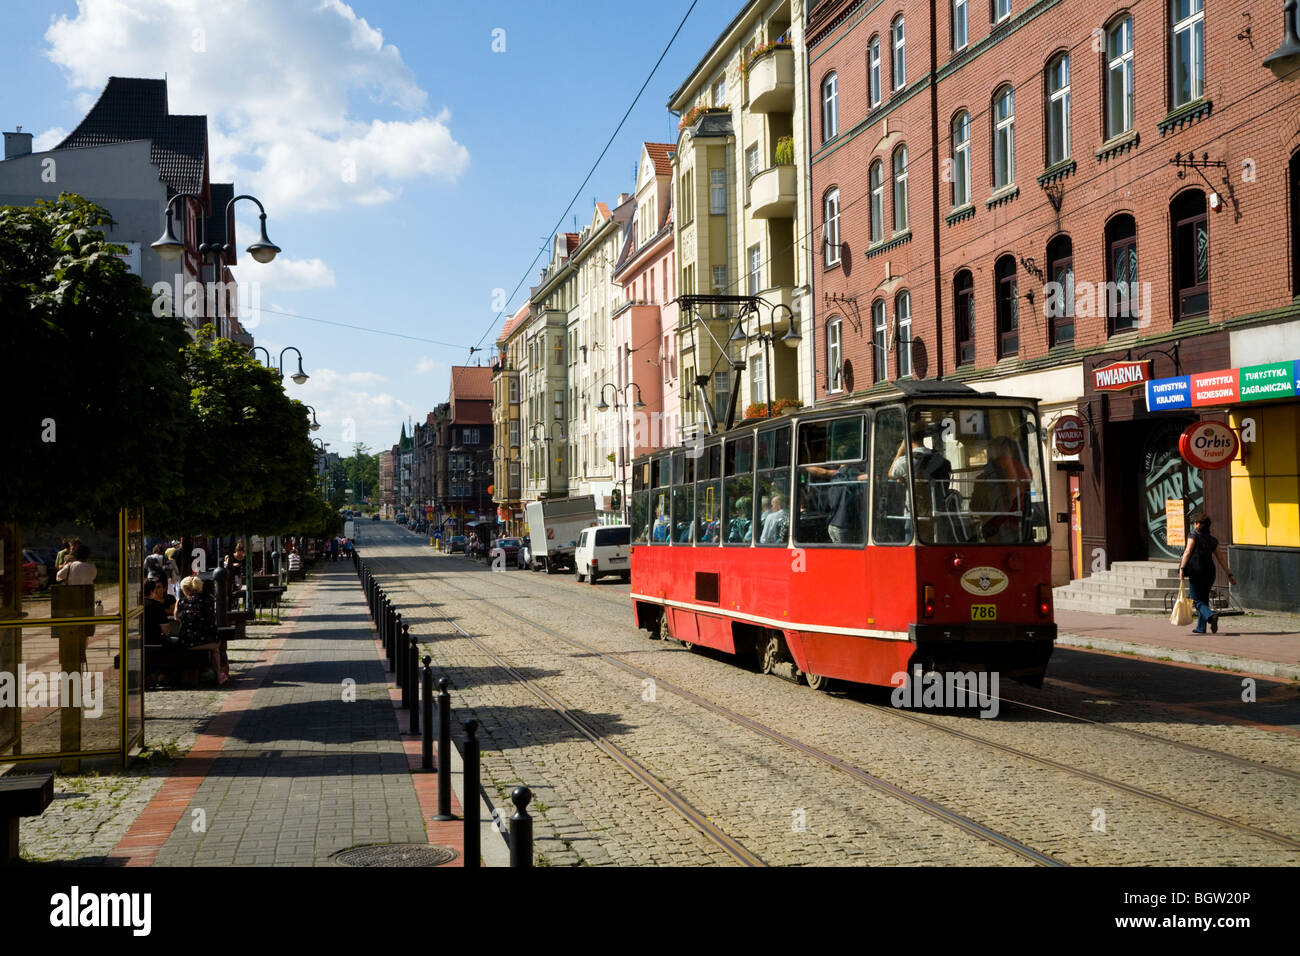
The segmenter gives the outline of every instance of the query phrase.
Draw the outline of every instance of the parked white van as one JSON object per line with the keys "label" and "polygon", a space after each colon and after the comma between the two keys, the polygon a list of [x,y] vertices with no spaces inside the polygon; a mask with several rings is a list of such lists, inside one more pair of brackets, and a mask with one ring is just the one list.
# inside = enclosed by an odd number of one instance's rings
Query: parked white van
{"label": "parked white van", "polygon": [[630,557],[631,529],[629,525],[607,525],[586,528],[581,531],[575,554],[576,573],[579,581],[585,580],[594,585],[599,577],[607,575],[617,575],[625,582],[630,582]]}

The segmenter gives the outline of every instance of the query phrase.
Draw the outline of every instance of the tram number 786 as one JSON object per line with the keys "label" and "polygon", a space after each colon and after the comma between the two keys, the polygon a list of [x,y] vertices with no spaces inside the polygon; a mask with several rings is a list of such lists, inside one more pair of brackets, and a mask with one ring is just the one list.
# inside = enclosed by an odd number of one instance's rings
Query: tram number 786
{"label": "tram number 786", "polygon": [[996,621],[997,617],[997,607],[993,604],[973,604],[971,607],[971,621]]}

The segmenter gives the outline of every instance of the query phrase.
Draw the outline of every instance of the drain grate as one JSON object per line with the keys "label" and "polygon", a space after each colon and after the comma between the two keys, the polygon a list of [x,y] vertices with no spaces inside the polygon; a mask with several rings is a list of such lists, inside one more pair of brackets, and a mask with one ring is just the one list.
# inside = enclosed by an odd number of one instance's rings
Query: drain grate
{"label": "drain grate", "polygon": [[430,867],[445,864],[456,858],[456,850],[440,845],[416,844],[390,844],[355,847],[341,851],[333,855],[332,860],[337,865],[353,867]]}

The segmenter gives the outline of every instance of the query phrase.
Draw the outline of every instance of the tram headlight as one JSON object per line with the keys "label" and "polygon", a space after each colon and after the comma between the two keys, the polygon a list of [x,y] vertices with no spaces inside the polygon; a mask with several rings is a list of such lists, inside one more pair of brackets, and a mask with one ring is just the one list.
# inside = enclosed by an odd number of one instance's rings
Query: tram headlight
{"label": "tram headlight", "polygon": [[1039,604],[1038,604],[1040,616],[1045,618],[1051,616],[1051,586],[1046,584],[1040,584],[1038,589],[1039,595]]}
{"label": "tram headlight", "polygon": [[926,584],[923,590],[923,600],[922,611],[924,617],[929,618],[934,616],[935,608],[935,588],[931,585]]}

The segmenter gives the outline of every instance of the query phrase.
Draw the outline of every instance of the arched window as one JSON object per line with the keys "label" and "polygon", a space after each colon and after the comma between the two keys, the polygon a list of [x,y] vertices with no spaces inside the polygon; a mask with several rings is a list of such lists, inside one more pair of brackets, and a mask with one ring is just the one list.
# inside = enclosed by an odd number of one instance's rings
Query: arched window
{"label": "arched window", "polygon": [[840,197],[838,188],[831,188],[824,196],[823,214],[825,251],[825,264],[828,268],[840,262]]}
{"label": "arched window", "polygon": [[827,387],[828,392],[836,392],[843,389],[842,317],[834,316],[827,322],[826,333]]}
{"label": "arched window", "polygon": [[1053,59],[1047,67],[1046,80],[1047,99],[1046,103],[1047,161],[1048,166],[1068,160],[1071,154],[1070,133],[1070,60],[1068,54],[1061,54]]}
{"label": "arched window", "polygon": [[826,142],[838,135],[837,78],[837,74],[832,72],[822,82],[822,141]]}
{"label": "arched window", "polygon": [[875,107],[881,103],[881,52],[879,35],[875,35],[869,40],[867,57],[868,65],[868,81],[869,107]]}
{"label": "arched window", "polygon": [[894,151],[892,160],[893,172],[894,232],[898,233],[907,230],[909,224],[908,209],[908,174],[907,170],[908,160],[907,146],[901,143]]}
{"label": "arched window", "polygon": [[906,83],[905,60],[905,42],[904,19],[900,13],[894,20],[891,25],[892,61],[892,88],[896,91],[902,89]]}
{"label": "arched window", "polygon": [[1207,314],[1209,310],[1209,255],[1208,230],[1205,193],[1199,189],[1190,189],[1179,194],[1171,203],[1170,218],[1173,230],[1172,241],[1173,284],[1175,292],[1175,320]]}
{"label": "arched window", "polygon": [[1107,30],[1106,63],[1106,99],[1105,108],[1106,124],[1105,133],[1107,140],[1133,129],[1134,91],[1133,54],[1133,29],[1131,16],[1124,16],[1112,24]]}
{"label": "arched window", "polygon": [[886,308],[884,300],[877,299],[872,303],[873,349],[873,363],[874,381],[878,382],[887,380],[887,329]]}
{"label": "arched window", "polygon": [[910,300],[910,292],[905,290],[898,293],[895,304],[896,308],[896,324],[897,374],[899,378],[910,377],[912,373],[912,320]]}
{"label": "arched window", "polygon": [[883,240],[883,162],[877,158],[870,166],[870,198],[871,228],[870,242],[874,244]]}
{"label": "arched window", "polygon": [[971,168],[970,145],[970,118],[967,111],[963,110],[953,118],[951,126],[952,144],[952,205],[954,209],[967,205],[971,200],[970,184]]}
{"label": "arched window", "polygon": [[1203,97],[1204,81],[1204,25],[1203,0],[1170,0],[1171,8],[1170,18],[1172,33],[1170,49],[1172,58],[1171,79],[1172,85],[1171,108],[1177,108]]}
{"label": "arched window", "polygon": [[993,99],[994,127],[994,141],[993,145],[994,173],[993,177],[995,190],[1008,186],[1014,182],[1014,100],[1012,87],[1006,86],[998,90]]}
{"label": "arched window", "polygon": [[1047,269],[1048,285],[1043,298],[1049,321],[1049,346],[1068,345],[1074,342],[1074,324],[1075,302],[1074,275],[1072,260],[1072,243],[1068,235],[1060,235],[1051,240],[1047,247]]}
{"label": "arched window", "polygon": [[995,265],[995,283],[998,333],[997,352],[1000,359],[1018,354],[1018,296],[1016,262],[1014,256],[1008,254],[999,258]]}
{"label": "arched window", "polygon": [[1135,328],[1140,317],[1140,302],[1137,298],[1138,265],[1135,221],[1129,213],[1113,216],[1106,224],[1105,233],[1107,252],[1107,304],[1108,318],[1111,334]]}
{"label": "arched window", "polygon": [[960,366],[973,363],[975,358],[974,331],[974,289],[972,273],[968,270],[960,270],[954,278],[954,308],[956,355],[956,364]]}

